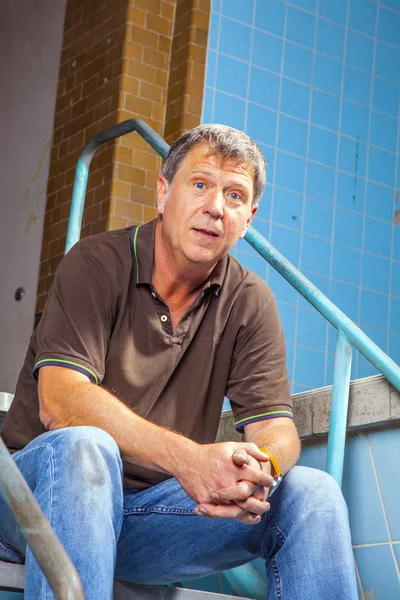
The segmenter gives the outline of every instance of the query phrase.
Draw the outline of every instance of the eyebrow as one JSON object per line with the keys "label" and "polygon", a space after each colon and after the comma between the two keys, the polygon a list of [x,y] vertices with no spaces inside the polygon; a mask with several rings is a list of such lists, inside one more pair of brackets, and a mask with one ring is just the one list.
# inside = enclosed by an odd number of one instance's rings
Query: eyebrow
{"label": "eyebrow", "polygon": [[[188,178],[190,178],[197,175],[203,175],[208,176],[215,180],[216,178],[212,170],[204,169],[205,170],[197,169],[196,170],[191,172],[188,174]],[[251,193],[249,187],[238,182],[229,182],[228,187],[232,187],[243,190],[247,193]]]}

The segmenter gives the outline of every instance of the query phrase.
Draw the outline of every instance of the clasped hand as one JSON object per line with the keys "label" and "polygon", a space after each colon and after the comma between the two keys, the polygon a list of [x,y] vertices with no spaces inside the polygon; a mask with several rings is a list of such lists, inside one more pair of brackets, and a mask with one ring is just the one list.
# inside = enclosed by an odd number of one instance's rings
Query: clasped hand
{"label": "clasped hand", "polygon": [[187,494],[199,504],[194,511],[200,516],[214,518],[232,518],[246,524],[254,524],[259,522],[262,514],[271,507],[267,500],[269,492],[273,484],[269,459],[256,445],[250,442],[246,443],[225,442],[200,446],[200,464],[197,470],[197,461],[192,462],[191,467],[182,477],[177,476]]}

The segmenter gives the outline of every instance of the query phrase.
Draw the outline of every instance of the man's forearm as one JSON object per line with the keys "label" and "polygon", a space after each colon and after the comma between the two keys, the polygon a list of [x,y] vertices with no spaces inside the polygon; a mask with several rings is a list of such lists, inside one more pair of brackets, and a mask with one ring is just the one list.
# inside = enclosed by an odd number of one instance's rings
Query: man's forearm
{"label": "man's forearm", "polygon": [[273,453],[277,460],[283,474],[287,473],[291,467],[295,465],[299,457],[300,451],[300,441],[294,423],[290,420],[285,418],[284,421],[276,419],[265,421],[265,426],[256,430],[250,428],[246,428],[246,440],[254,443],[259,447],[264,447]]}
{"label": "man's forearm", "polygon": [[[175,475],[175,466],[199,446],[188,438],[156,425],[138,416],[109,392],[103,388],[96,386],[86,380],[70,381],[66,378],[62,381],[53,382],[59,388],[54,391],[54,397],[62,394],[62,399],[48,401],[41,399],[41,420],[48,429],[55,429],[81,425],[98,427],[109,433],[115,440],[118,445],[123,458],[148,468]],[[39,395],[41,385],[39,377]]]}

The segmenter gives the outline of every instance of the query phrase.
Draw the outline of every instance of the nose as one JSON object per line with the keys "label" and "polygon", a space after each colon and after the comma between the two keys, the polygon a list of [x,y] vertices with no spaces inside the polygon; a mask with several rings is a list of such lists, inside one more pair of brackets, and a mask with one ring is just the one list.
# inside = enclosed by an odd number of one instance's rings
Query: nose
{"label": "nose", "polygon": [[210,215],[215,219],[221,219],[224,214],[224,196],[222,192],[216,191],[215,192],[208,194],[205,202],[203,208],[203,212]]}

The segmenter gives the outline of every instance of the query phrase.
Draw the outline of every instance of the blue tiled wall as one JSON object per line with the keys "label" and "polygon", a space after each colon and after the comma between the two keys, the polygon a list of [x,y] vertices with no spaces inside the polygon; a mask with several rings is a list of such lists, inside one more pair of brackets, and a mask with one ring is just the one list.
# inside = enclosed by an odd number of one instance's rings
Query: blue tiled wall
{"label": "blue tiled wall", "polygon": [[[399,112],[400,108],[400,0],[252,0],[213,0],[209,41],[203,122],[220,122],[243,129],[259,143],[268,161],[268,185],[254,222],[255,227],[329,297],[396,361],[400,363],[400,211],[400,160]],[[293,289],[264,263],[246,242],[240,242],[232,252],[243,264],[268,281],[276,295],[287,339],[288,362],[293,393],[332,382],[335,333]],[[352,378],[367,376],[376,372],[361,356],[354,354]]]}
{"label": "blue tiled wall", "polygon": [[[398,509],[400,482],[400,469],[398,460],[400,443],[400,429],[387,431],[375,432],[366,435],[351,437],[347,441],[343,482],[343,492],[348,506],[360,596],[360,600],[398,600],[400,596],[400,513]],[[322,443],[303,448],[299,464],[324,470],[326,457],[326,445]],[[190,585],[195,589],[202,589],[232,593],[220,575],[191,581]],[[253,563],[260,575],[266,580],[263,561],[258,560]]]}

